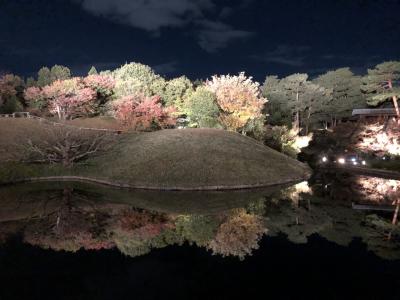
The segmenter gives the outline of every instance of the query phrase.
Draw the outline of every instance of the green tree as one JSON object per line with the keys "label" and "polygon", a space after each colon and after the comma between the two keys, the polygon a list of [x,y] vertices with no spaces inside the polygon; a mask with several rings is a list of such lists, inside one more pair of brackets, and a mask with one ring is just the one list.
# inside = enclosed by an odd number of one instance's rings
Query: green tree
{"label": "green tree", "polygon": [[178,111],[183,114],[184,104],[193,92],[193,85],[189,79],[184,76],[180,76],[182,77],[172,79],[166,83],[165,90],[162,95],[163,101],[167,106],[174,106]]}
{"label": "green tree", "polygon": [[11,74],[7,74],[0,77],[0,113],[12,113],[16,111],[20,111],[23,110],[23,99],[24,81],[18,76]]}
{"label": "green tree", "polygon": [[59,65],[55,65],[51,68],[50,72],[51,76],[51,82],[53,82],[57,80],[63,80],[70,79],[71,77],[71,72],[69,68],[64,66]]}
{"label": "green tree", "polygon": [[92,66],[88,72],[88,75],[97,75],[98,73],[97,69],[93,66]]}
{"label": "green tree", "polygon": [[400,95],[400,88],[395,85],[400,79],[400,61],[389,61],[376,65],[374,69],[368,69],[368,74],[365,76],[363,78],[361,89],[367,96],[367,104],[372,106],[376,106],[390,99],[393,102],[397,116],[400,117],[400,113],[398,103],[398,98]]}
{"label": "green tree", "polygon": [[330,122],[334,126],[336,125],[337,121],[345,117],[350,117],[353,108],[361,108],[365,106],[365,99],[360,89],[361,81],[361,76],[355,76],[351,70],[347,68],[340,68],[336,70],[328,72],[314,79],[313,82],[328,89],[332,89],[332,101],[328,103],[324,108],[324,112],[323,113],[327,118],[326,122]]}
{"label": "green tree", "polygon": [[36,82],[34,78],[32,77],[28,77],[26,80],[26,85],[25,83],[26,87],[30,88],[28,87],[32,87],[36,86],[37,83]]}
{"label": "green tree", "polygon": [[46,86],[51,84],[57,80],[65,80],[71,78],[71,73],[69,68],[64,66],[56,65],[55,65],[50,69],[47,67],[42,67],[38,72],[37,86],[42,87]]}
{"label": "green tree", "polygon": [[215,94],[209,91],[204,87],[199,87],[189,98],[185,105],[185,110],[190,120],[191,126],[204,127],[216,127],[218,124],[219,109],[216,102],[216,98]]}
{"label": "green tree", "polygon": [[276,76],[267,76],[262,87],[263,96],[267,98],[269,102],[267,108],[268,119],[268,123],[274,126],[291,126],[292,118],[292,112],[288,101],[282,84],[280,79]]}
{"label": "green tree", "polygon": [[288,125],[292,119],[291,125],[294,131],[299,132],[303,125],[306,134],[311,123],[315,123],[319,121],[319,117],[327,104],[331,101],[331,90],[308,81],[308,74],[294,74],[280,80],[275,76],[268,76],[265,81],[263,87],[263,93],[269,100],[271,107],[268,111],[271,116],[272,125]]}
{"label": "green tree", "polygon": [[39,87],[43,87],[52,83],[51,78],[51,72],[49,68],[47,67],[42,67],[38,72],[37,76],[38,76],[37,80],[37,84]]}
{"label": "green tree", "polygon": [[164,79],[159,75],[154,72],[149,66],[138,63],[131,62],[133,63],[126,64],[115,70],[110,73],[115,80],[115,94],[117,98],[131,95],[141,93],[147,96],[160,95],[164,93],[166,83]]}

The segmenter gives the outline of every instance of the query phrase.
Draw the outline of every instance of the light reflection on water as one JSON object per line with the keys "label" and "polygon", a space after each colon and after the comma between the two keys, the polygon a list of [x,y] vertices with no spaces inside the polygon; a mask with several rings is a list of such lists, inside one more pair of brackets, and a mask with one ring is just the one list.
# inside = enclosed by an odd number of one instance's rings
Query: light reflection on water
{"label": "light reflection on water", "polygon": [[[20,236],[23,242],[46,249],[62,250],[75,252],[80,249],[107,249],[116,248],[126,255],[133,257],[149,253],[152,249],[161,248],[171,245],[193,244],[213,254],[225,256],[234,256],[243,259],[253,254],[259,247],[259,242],[263,236],[273,236],[283,234],[292,242],[306,244],[311,235],[316,234],[345,247],[350,244],[354,238],[360,238],[366,245],[369,250],[384,258],[396,259],[400,258],[399,225],[392,225],[393,212],[368,211],[353,209],[354,202],[373,205],[384,204],[393,205],[398,193],[395,189],[392,181],[379,181],[380,189],[375,189],[375,196],[368,187],[370,179],[362,177],[340,179],[334,178],[318,178],[309,185],[306,181],[290,187],[278,187],[263,190],[226,192],[164,192],[126,191],[78,183],[34,183],[0,188],[0,241],[4,243],[12,236]],[[383,192],[385,182],[391,192]]]}

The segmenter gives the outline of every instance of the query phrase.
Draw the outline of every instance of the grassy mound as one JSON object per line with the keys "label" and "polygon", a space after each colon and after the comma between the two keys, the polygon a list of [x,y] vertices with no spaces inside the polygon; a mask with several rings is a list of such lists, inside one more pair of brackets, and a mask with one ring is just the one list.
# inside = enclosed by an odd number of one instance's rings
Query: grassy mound
{"label": "grassy mound", "polygon": [[265,146],[254,140],[236,133],[213,129],[187,129],[183,130],[165,130],[149,133],[125,135],[114,148],[101,156],[94,158],[88,162],[91,167],[79,170],[79,175],[128,184],[132,186],[164,188],[191,189],[216,189],[264,186],[294,182],[307,179],[310,173],[308,167],[301,163]]}
{"label": "grassy mound", "polygon": [[[23,150],[20,146],[33,137],[40,140],[46,140],[48,133],[54,126],[28,119],[0,119],[0,182],[11,182],[28,178],[60,176],[76,176],[136,187],[162,189],[223,189],[256,187],[295,182],[309,178],[309,169],[305,165],[267,147],[253,139],[235,133],[222,130],[210,129],[165,130],[147,133],[129,133],[117,136],[115,140],[115,145],[105,152],[71,168],[65,168],[59,164],[31,164],[17,163],[19,157],[23,155]],[[68,181],[73,178],[63,178]]]}

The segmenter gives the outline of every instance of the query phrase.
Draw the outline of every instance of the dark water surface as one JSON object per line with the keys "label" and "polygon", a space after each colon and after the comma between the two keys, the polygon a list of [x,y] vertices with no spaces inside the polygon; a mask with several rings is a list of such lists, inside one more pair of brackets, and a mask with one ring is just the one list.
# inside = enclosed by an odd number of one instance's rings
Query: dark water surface
{"label": "dark water surface", "polygon": [[185,193],[134,192],[76,183],[39,183],[0,187],[0,299],[249,299],[260,298],[283,299],[400,299],[400,226],[392,224],[400,187],[399,182],[365,177],[337,177],[318,175],[311,182],[289,187],[249,191],[200,193]]}

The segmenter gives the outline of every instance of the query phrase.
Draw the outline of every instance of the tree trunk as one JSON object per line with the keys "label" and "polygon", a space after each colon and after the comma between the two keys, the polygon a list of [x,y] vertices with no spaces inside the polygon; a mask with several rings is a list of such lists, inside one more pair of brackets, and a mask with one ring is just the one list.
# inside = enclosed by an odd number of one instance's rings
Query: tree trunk
{"label": "tree trunk", "polygon": [[299,100],[299,92],[297,88],[296,95],[296,113],[295,115],[294,126],[293,126],[296,132],[299,132],[300,126],[299,109],[299,105],[298,107],[299,103],[298,104]]}
{"label": "tree trunk", "polygon": [[396,208],[393,216],[392,223],[394,226],[395,224],[396,226],[398,217],[400,205],[400,200],[397,200],[396,203]]}
{"label": "tree trunk", "polygon": [[398,100],[397,96],[393,96],[392,100],[393,100],[394,105],[397,117],[400,118],[400,113],[398,104]]}
{"label": "tree trunk", "polygon": [[[399,109],[397,96],[393,96],[392,98],[394,106],[396,112],[397,118],[400,118],[400,113]],[[390,79],[388,82],[388,86],[391,90],[393,89],[392,82]]]}

